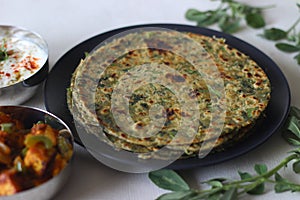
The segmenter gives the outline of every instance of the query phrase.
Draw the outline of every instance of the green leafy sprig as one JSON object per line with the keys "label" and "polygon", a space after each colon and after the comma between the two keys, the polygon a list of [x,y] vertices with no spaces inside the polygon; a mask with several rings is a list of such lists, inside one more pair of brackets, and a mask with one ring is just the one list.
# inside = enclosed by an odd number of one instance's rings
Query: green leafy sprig
{"label": "green leafy sprig", "polygon": [[[300,32],[296,29],[298,24],[300,23],[300,16],[288,30],[283,30],[279,28],[271,28],[264,30],[263,34],[261,36],[269,40],[274,41],[285,40],[282,42],[278,42],[274,45],[280,50],[289,53],[297,53],[297,54],[294,58],[296,59],[298,64],[300,65]],[[300,4],[297,4],[297,5],[300,10]]]}
{"label": "green leafy sprig", "polygon": [[234,200],[239,198],[243,194],[255,194],[257,195],[265,193],[265,184],[273,184],[275,192],[279,193],[288,191],[293,192],[300,192],[300,183],[295,183],[281,176],[279,172],[282,168],[290,166],[292,167],[294,173],[299,174],[300,172],[300,111],[297,107],[292,107],[287,120],[284,126],[283,132],[285,137],[291,144],[297,146],[294,150],[276,166],[269,170],[265,164],[256,164],[254,167],[255,174],[253,176],[251,173],[238,171],[241,180],[233,180],[226,178],[215,178],[202,183],[209,186],[208,189],[193,189],[173,170],[164,169],[155,171],[149,173],[150,180],[159,187],[170,191],[172,192],[164,194],[157,198],[157,200],[199,200],[203,199],[208,200]]}
{"label": "green leafy sprig", "polygon": [[229,33],[234,33],[238,31],[241,27],[241,20],[245,20],[247,25],[254,28],[260,28],[264,27],[266,23],[262,14],[263,10],[271,7],[255,7],[242,3],[232,0],[220,0],[221,4],[217,9],[213,10],[204,11],[200,11],[196,9],[189,9],[185,15],[188,20],[197,22],[197,26],[206,27],[214,24],[218,24],[219,28],[224,32]]}
{"label": "green leafy sprig", "polygon": [[[224,32],[232,34],[240,30],[241,28],[241,21],[244,19],[247,25],[253,28],[263,28],[266,24],[263,15],[263,10],[274,6],[262,7],[255,7],[242,3],[232,0],[220,0],[220,4],[218,8],[214,10],[200,11],[196,9],[189,9],[185,14],[185,16],[188,20],[197,22],[197,26],[206,27],[214,24],[218,24],[219,28]],[[295,22],[288,30],[284,30],[279,28],[270,28],[265,30],[261,36],[269,40],[275,41],[284,40],[275,44],[276,48],[284,52],[291,53],[296,53],[294,58],[300,66],[300,32],[296,29],[300,21],[300,16]],[[298,8],[300,9],[300,4],[297,3]],[[215,1],[217,0],[210,0]]]}
{"label": "green leafy sprig", "polygon": [[5,41],[3,38],[2,45],[0,47],[0,61],[4,61],[4,60],[8,59],[8,53],[6,48],[5,47]]}

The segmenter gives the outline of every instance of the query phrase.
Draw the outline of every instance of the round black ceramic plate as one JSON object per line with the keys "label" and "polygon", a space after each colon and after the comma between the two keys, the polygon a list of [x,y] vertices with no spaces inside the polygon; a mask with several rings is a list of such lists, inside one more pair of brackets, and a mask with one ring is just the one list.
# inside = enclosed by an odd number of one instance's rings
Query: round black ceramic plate
{"label": "round black ceramic plate", "polygon": [[80,144],[82,144],[78,135],[77,135],[73,120],[67,106],[66,93],[70,83],[71,76],[81,59],[85,57],[85,52],[89,52],[101,42],[106,39],[116,34],[133,28],[152,27],[159,27],[166,28],[183,32],[191,32],[198,33],[203,35],[221,37],[226,39],[226,43],[249,56],[259,64],[264,70],[270,80],[272,88],[271,98],[264,117],[251,131],[247,140],[242,141],[222,152],[211,154],[202,159],[196,158],[191,158],[183,160],[177,160],[168,167],[175,169],[181,169],[194,167],[211,165],[231,159],[241,155],[255,148],[264,142],[281,127],[288,114],[290,105],[290,92],[288,84],[284,76],[279,68],[271,59],[258,49],[247,43],[233,36],[209,29],[192,26],[172,24],[149,24],[147,25],[140,25],[122,28],[110,31],[93,37],[77,45],[60,58],[51,71],[45,83],[44,93],[46,109],[60,118],[64,120],[74,133],[75,141]]}

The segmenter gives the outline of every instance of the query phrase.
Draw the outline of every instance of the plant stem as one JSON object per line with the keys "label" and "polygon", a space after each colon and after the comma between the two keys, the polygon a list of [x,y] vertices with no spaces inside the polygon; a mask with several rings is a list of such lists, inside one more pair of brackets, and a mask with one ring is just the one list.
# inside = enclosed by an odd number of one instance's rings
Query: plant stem
{"label": "plant stem", "polygon": [[233,185],[242,183],[247,182],[252,182],[257,180],[258,179],[263,178],[267,179],[272,176],[283,167],[285,166],[291,161],[297,158],[299,158],[299,155],[297,154],[292,154],[284,159],[275,167],[269,171],[261,175],[256,176],[246,179],[245,179],[238,181],[231,182],[230,184],[234,184]]}
{"label": "plant stem", "polygon": [[297,26],[300,21],[300,16],[295,23],[287,30],[287,33],[289,33]]}
{"label": "plant stem", "polygon": [[270,6],[257,7],[255,7],[262,10],[274,8],[277,6],[275,5],[268,5]]}
{"label": "plant stem", "polygon": [[[234,187],[239,188],[243,188],[244,190],[240,192],[242,193],[247,192],[253,189],[260,184],[264,183],[267,179],[270,183],[272,181],[268,179],[282,168],[286,166],[289,162],[297,158],[299,158],[299,155],[295,153],[291,155],[282,160],[279,164],[269,171],[261,175],[255,176],[250,178],[237,181],[230,182],[228,183],[224,183],[223,187],[218,188],[214,188],[205,190],[194,190],[199,194],[208,195],[213,194],[220,191],[224,190],[228,190]],[[245,183],[250,183],[248,182],[253,182],[251,183],[246,185]],[[299,185],[295,184],[296,185],[298,186]]]}

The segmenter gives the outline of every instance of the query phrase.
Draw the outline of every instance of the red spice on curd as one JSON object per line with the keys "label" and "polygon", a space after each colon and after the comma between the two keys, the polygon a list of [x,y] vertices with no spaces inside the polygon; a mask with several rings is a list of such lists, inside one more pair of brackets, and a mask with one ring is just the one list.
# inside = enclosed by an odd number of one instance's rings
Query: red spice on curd
{"label": "red spice on curd", "polygon": [[10,37],[12,38],[0,38],[0,46],[3,46],[9,54],[5,60],[0,60],[0,88],[15,84],[16,83],[25,80],[31,76],[39,70],[46,62],[47,58],[47,54],[44,50],[34,43],[26,40],[21,40],[18,38]]}

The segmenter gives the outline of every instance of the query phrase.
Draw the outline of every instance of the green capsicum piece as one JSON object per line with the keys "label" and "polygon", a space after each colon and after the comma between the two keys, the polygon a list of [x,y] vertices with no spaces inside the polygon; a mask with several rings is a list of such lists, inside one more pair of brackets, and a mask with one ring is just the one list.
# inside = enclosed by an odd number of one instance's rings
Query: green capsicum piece
{"label": "green capsicum piece", "polygon": [[25,138],[25,144],[27,147],[31,147],[38,143],[43,143],[47,150],[48,149],[49,149],[53,147],[53,144],[51,140],[47,137],[43,135],[31,135]]}
{"label": "green capsicum piece", "polygon": [[4,132],[11,133],[12,131],[13,123],[2,123],[0,124],[1,130],[2,131],[6,131]]}

